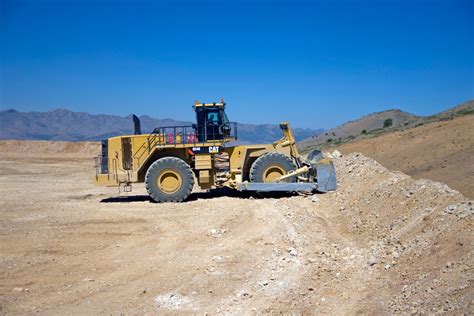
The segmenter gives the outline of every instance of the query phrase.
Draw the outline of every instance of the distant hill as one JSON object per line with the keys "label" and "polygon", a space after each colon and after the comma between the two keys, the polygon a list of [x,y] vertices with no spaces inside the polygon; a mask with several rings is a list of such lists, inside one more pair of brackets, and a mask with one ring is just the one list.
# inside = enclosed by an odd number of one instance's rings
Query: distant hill
{"label": "distant hill", "polygon": [[356,141],[356,140],[370,138],[392,132],[399,131],[433,122],[447,120],[466,115],[474,114],[474,100],[470,100],[457,106],[436,114],[429,116],[418,116],[396,109],[373,113],[343,124],[319,134],[315,135],[303,140],[298,143],[299,148],[306,151],[312,148],[319,148],[327,146],[336,146],[344,143]]}
{"label": "distant hill", "polygon": [[352,136],[360,135],[361,133],[383,128],[385,120],[389,119],[392,120],[391,126],[398,126],[403,124],[406,122],[416,120],[418,117],[412,114],[394,109],[373,113],[362,117],[356,120],[350,121],[331,129],[302,141],[299,144],[302,148],[324,144],[328,142],[332,142]]}
{"label": "distant hill", "polygon": [[[20,112],[13,109],[0,111],[0,139],[21,140],[32,140],[95,141],[118,135],[124,135],[133,133],[133,124],[131,115],[124,117],[113,115],[95,115],[83,112],[75,112],[65,109],[57,109],[45,112]],[[239,143],[267,143],[275,141],[281,137],[281,132],[278,125],[265,124],[261,125],[243,124],[238,123]],[[178,125],[191,125],[191,122],[179,121],[170,118],[160,119],[144,116],[140,116],[142,132],[151,132],[155,127]],[[322,130],[305,129],[295,128],[294,132],[297,140],[301,140],[321,132]]]}
{"label": "distant hill", "polygon": [[431,116],[427,116],[427,120],[431,121],[441,119],[452,118],[466,115],[470,114],[474,114],[474,100],[470,100],[447,110]]}

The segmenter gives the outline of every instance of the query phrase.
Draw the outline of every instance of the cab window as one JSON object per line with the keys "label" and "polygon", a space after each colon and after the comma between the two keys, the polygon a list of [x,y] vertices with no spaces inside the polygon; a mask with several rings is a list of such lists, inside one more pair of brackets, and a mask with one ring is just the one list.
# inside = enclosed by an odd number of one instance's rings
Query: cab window
{"label": "cab window", "polygon": [[210,124],[218,125],[219,124],[219,120],[218,113],[215,111],[209,111],[207,115],[207,123]]}

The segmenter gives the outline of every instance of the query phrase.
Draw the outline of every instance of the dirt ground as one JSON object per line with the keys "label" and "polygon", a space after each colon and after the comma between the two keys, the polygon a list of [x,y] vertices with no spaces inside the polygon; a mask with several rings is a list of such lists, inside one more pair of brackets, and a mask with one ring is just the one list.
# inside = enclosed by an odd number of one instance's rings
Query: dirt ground
{"label": "dirt ground", "polygon": [[312,196],[287,195],[269,198],[223,191],[193,194],[186,203],[156,204],[150,202],[143,187],[137,185],[128,197],[116,198],[116,189],[91,186],[93,172],[91,156],[99,151],[97,145],[42,142],[0,142],[0,250],[0,314],[156,314],[211,313],[253,314],[270,313],[343,314],[474,313],[472,201],[443,184],[427,180],[414,180],[402,173],[389,171],[373,160],[355,153],[336,159],[339,186],[337,192]]}
{"label": "dirt ground", "polygon": [[338,148],[342,153],[359,152],[376,160],[391,170],[399,170],[415,178],[426,178],[442,182],[459,191],[469,198],[474,199],[474,115],[469,115],[446,121],[436,122],[398,132],[389,133],[378,137],[356,141],[342,145]]}

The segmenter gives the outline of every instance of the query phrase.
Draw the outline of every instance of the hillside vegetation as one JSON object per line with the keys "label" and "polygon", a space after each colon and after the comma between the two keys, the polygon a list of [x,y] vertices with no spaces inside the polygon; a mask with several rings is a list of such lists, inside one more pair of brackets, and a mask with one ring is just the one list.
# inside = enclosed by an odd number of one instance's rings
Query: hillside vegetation
{"label": "hillside vegetation", "polygon": [[391,120],[391,126],[398,126],[410,121],[415,121],[418,117],[406,112],[399,110],[392,110],[394,109],[385,111],[373,113],[362,117],[356,120],[348,122],[334,128],[328,130],[318,135],[315,135],[300,142],[299,146],[304,149],[338,141],[345,139],[352,139],[361,134],[382,129],[386,120]]}

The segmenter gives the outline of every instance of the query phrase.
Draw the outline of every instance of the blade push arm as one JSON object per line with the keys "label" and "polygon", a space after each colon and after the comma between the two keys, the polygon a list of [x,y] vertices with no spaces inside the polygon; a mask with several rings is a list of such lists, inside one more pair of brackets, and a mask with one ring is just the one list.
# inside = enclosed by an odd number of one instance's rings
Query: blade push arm
{"label": "blade push arm", "polygon": [[290,153],[293,159],[294,158],[298,163],[300,160],[300,156],[296,147],[296,141],[292,131],[289,125],[289,123],[285,122],[281,123],[280,124],[280,129],[281,129],[283,133],[283,137],[279,140],[273,143],[274,146],[280,145],[282,147],[290,147]]}

